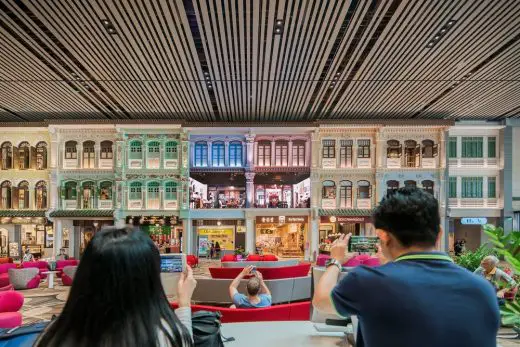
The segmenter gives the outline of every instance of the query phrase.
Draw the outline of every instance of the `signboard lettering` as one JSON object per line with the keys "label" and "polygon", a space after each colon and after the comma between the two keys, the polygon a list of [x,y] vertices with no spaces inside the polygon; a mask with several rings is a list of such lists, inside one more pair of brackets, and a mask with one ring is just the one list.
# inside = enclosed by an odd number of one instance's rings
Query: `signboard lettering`
{"label": "signboard lettering", "polygon": [[487,224],[487,218],[483,217],[479,217],[481,218],[462,218],[461,220],[461,224],[468,225],[482,225]]}
{"label": "signboard lettering", "polygon": [[256,219],[256,223],[259,224],[275,224],[296,223],[307,223],[308,221],[308,216],[257,216]]}

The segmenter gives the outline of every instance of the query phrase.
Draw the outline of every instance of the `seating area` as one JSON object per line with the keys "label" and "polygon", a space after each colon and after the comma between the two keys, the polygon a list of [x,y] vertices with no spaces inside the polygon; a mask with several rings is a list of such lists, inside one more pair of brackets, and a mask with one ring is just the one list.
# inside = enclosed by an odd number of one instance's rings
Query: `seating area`
{"label": "seating area", "polygon": [[8,271],[9,281],[13,286],[15,290],[29,289],[33,289],[39,287],[41,280],[40,269],[35,267],[28,268],[10,268]]}
{"label": "seating area", "polygon": [[278,258],[274,255],[270,254],[262,255],[252,254],[248,255],[246,259],[239,259],[239,256],[230,254],[226,254],[228,255],[224,255],[221,259],[221,262],[226,262],[247,261],[253,262],[266,261],[278,261]]}
{"label": "seating area", "polygon": [[[380,266],[379,258],[364,254],[361,254],[350,259],[342,265],[345,267],[354,267],[362,265],[369,266],[369,267]],[[316,262],[316,266],[322,267],[326,265],[327,260],[330,259],[330,255],[320,254],[317,258]]]}
{"label": "seating area", "polygon": [[[297,265],[292,266],[278,267],[261,267],[261,265],[257,266],[257,270],[261,272],[263,276],[264,280],[283,279],[287,278],[304,277],[308,275],[310,270],[311,264],[309,263],[302,263]],[[234,279],[243,270],[240,268],[210,267],[209,270],[212,278],[217,279]]]}
{"label": "seating area", "polygon": [[77,266],[79,263],[79,261],[74,259],[70,259],[68,260],[60,260],[56,261],[56,271],[58,271],[57,276],[59,277],[63,276],[62,275],[64,267],[69,266]]}
{"label": "seating area", "polygon": [[32,262],[24,262],[21,264],[21,268],[38,268],[39,270],[39,274],[42,279],[46,279],[47,275],[42,273],[49,271],[49,266],[48,262],[44,261],[34,261]]}
{"label": "seating area", "polygon": [[22,294],[11,289],[11,290],[4,291],[0,292],[0,328],[8,329],[16,327],[22,324],[22,315],[19,311],[22,307],[24,302],[24,298],[23,294]]}

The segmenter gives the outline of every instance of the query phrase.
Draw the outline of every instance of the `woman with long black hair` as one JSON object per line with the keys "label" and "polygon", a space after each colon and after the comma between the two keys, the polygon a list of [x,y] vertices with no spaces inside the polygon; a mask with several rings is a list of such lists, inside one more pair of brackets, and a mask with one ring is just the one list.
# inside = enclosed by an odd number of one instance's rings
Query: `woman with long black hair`
{"label": "woman with long black hair", "polygon": [[190,300],[196,285],[191,268],[180,278],[178,288],[179,309],[174,312],[170,307],[160,280],[160,259],[159,252],[149,237],[139,230],[123,229],[108,229],[97,233],[87,247],[76,272],[69,296],[62,313],[41,335],[35,345],[39,347],[69,346],[80,347],[102,347],[107,346],[138,347],[145,346],[176,347],[193,346],[192,337]]}

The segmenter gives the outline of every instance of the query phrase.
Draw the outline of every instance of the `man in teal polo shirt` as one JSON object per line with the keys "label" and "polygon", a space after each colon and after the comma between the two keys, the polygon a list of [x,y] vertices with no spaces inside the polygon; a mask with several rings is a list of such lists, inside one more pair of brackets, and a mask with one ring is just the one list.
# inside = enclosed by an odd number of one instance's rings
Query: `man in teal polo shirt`
{"label": "man in teal polo shirt", "polygon": [[392,346],[401,347],[496,347],[496,337],[500,322],[498,306],[493,288],[487,281],[454,264],[449,256],[436,250],[436,245],[441,239],[440,219],[438,201],[430,194],[417,188],[402,188],[381,201],[373,216],[377,234],[381,242],[380,256],[384,265],[377,267],[358,267],[337,283],[342,264],[351,256],[346,251],[350,235],[338,239],[331,249],[331,260],[314,293],[313,304],[318,310],[343,316],[358,315],[359,323],[357,346],[376,347]]}

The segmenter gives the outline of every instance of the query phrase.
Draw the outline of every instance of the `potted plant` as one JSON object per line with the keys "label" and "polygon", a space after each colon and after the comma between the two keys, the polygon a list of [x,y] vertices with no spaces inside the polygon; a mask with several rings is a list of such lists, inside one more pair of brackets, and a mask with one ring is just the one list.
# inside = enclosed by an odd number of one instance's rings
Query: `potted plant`
{"label": "potted plant", "polygon": [[474,251],[470,251],[468,250],[464,251],[461,255],[455,257],[454,259],[457,264],[467,269],[472,272],[473,272],[479,267],[482,260],[486,256],[495,254],[496,252],[491,248],[487,245],[482,245]]}
{"label": "potted plant", "polygon": [[246,259],[248,255],[248,252],[247,252],[241,247],[234,249],[234,254],[238,260]]}

